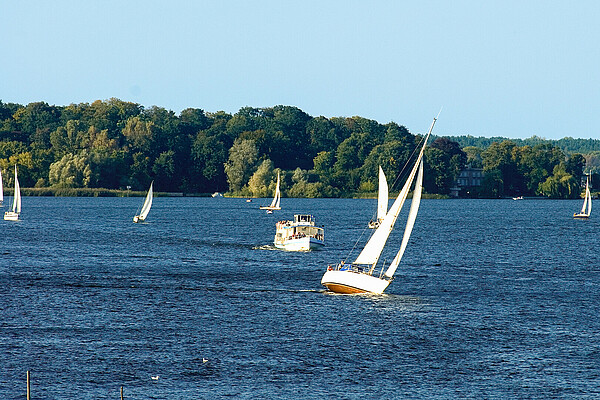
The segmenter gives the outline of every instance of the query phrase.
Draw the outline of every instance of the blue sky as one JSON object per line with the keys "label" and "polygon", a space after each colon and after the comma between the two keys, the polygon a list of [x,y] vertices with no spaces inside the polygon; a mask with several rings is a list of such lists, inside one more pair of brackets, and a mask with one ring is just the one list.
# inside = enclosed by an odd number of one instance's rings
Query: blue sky
{"label": "blue sky", "polygon": [[313,116],[342,117],[357,115],[384,123],[394,121],[407,127],[413,134],[427,131],[433,117],[444,107],[434,133],[444,135],[500,136],[522,139],[535,135],[555,140],[566,136],[599,139],[597,118],[600,114],[600,2],[596,1],[311,1],[109,1],[6,1],[0,8],[0,100],[23,104],[40,100],[59,106],[115,97],[149,106],[156,105],[178,112],[189,107],[234,113],[244,106],[267,107],[281,104],[296,106]]}

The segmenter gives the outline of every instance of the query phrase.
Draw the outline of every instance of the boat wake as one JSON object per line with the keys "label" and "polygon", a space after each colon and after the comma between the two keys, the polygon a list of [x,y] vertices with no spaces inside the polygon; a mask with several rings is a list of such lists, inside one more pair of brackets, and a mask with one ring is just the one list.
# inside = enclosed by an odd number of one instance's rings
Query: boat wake
{"label": "boat wake", "polygon": [[272,245],[258,245],[260,246],[256,246],[252,247],[252,250],[281,250]]}

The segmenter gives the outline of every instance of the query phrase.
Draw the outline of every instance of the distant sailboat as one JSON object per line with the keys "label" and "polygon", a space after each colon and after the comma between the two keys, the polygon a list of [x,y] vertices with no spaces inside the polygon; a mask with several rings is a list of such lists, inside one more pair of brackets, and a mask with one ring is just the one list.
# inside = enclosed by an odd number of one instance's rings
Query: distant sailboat
{"label": "distant sailboat", "polygon": [[592,208],[592,204],[591,193],[589,187],[589,177],[588,177],[586,182],[586,186],[584,202],[581,211],[578,213],[574,213],[573,217],[576,218],[589,218]]}
{"label": "distant sailboat", "polygon": [[[417,215],[421,198],[423,178],[423,154],[437,118],[434,118],[432,125],[424,141],[414,165],[401,191],[383,220],[354,262],[349,265],[345,265],[343,261],[334,266],[330,265],[322,277],[321,284],[331,291],[339,293],[367,293],[382,294],[393,279],[394,274],[400,262],[409,240]],[[374,273],[381,254],[398,217],[414,180],[415,184],[412,201],[400,248],[384,274],[384,265],[378,275]]]}
{"label": "distant sailboat", "polygon": [[279,210],[281,209],[280,204],[281,197],[280,190],[280,174],[278,173],[276,186],[274,198],[273,199],[269,206],[260,206],[259,208],[262,210],[267,210],[267,213],[271,213],[274,210]]}
{"label": "distant sailboat", "polygon": [[140,222],[144,222],[149,212],[152,205],[153,195],[153,182],[152,182],[149,189],[141,210],[139,215],[134,216],[133,221],[133,222],[137,223]]}
{"label": "distant sailboat", "polygon": [[8,220],[17,221],[19,220],[19,215],[21,211],[21,199],[20,186],[18,181],[17,172],[17,167],[15,164],[15,171],[14,182],[15,180],[14,189],[14,193],[12,207],[10,211],[6,211],[4,215],[4,220]]}
{"label": "distant sailboat", "polygon": [[371,229],[376,229],[380,224],[384,218],[387,213],[388,203],[388,187],[386,178],[382,168],[379,165],[379,177],[378,198],[377,217],[376,221],[370,221],[368,227]]}

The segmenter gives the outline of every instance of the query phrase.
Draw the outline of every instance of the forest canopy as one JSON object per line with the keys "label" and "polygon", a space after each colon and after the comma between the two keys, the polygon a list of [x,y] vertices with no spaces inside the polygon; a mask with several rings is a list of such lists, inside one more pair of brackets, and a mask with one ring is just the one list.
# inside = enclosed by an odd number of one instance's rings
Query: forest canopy
{"label": "forest canopy", "polygon": [[[244,107],[232,115],[222,111],[210,112],[195,108],[188,108],[178,113],[156,106],[150,108],[113,98],[108,100],[58,106],[37,102],[24,105],[0,102],[0,165],[7,186],[12,178],[11,166],[18,164],[21,187],[93,188],[145,190],[153,180],[157,191],[195,193],[228,192],[232,195],[262,197],[272,195],[277,173],[282,175],[282,194],[295,197],[336,197],[376,191],[378,166],[382,166],[391,184],[422,139],[421,135],[413,135],[403,126],[393,122],[386,124],[360,117],[312,117],[296,107],[279,105],[265,108]],[[599,158],[592,150],[587,156],[563,151],[560,146],[547,141],[519,146],[513,141],[490,142],[487,146],[463,145],[453,138],[436,138],[426,149],[424,191],[433,194],[447,195],[465,165],[483,168],[488,177],[477,194],[483,198],[517,194],[535,194],[556,197],[577,197],[586,157],[593,163]],[[551,194],[546,188],[555,187],[549,178],[568,188]],[[585,142],[589,149],[595,149],[595,142]]]}

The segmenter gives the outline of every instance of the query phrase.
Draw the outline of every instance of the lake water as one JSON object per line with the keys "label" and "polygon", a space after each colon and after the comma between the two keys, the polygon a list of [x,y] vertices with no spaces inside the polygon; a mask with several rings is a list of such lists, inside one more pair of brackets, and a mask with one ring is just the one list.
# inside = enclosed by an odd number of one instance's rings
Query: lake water
{"label": "lake water", "polygon": [[[567,398],[595,399],[600,398],[600,214],[586,221],[572,219],[582,201],[521,200],[423,200],[411,241],[395,278],[385,295],[335,295],[324,291],[319,282],[327,264],[348,257],[375,209],[375,200],[333,199],[282,199],[283,210],[270,215],[258,210],[264,200],[193,198],[156,198],[146,224],[133,224],[132,219],[143,198],[25,198],[21,222],[0,221],[0,399],[25,399],[26,370],[31,370],[33,399],[118,399],[121,385],[126,399],[357,399],[361,398],[402,399],[534,399]],[[326,248],[321,252],[295,253],[272,249],[276,220],[292,218],[294,213],[312,213],[325,228]],[[401,241],[401,228],[391,235],[384,258],[391,260]]]}

